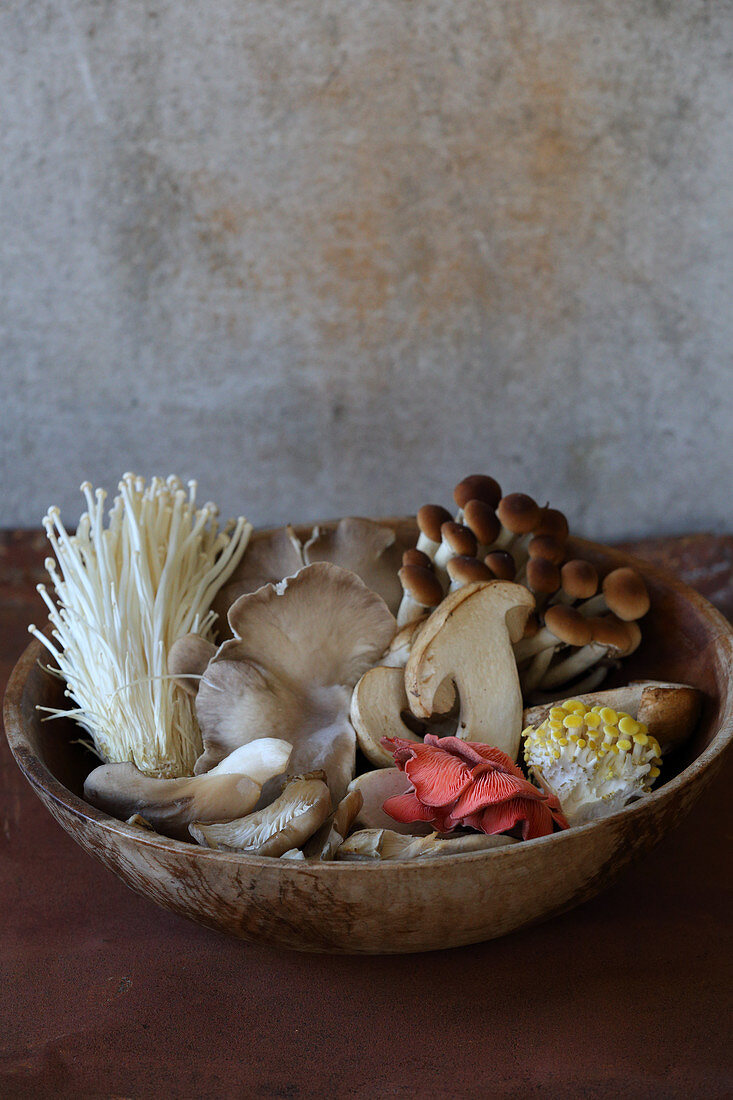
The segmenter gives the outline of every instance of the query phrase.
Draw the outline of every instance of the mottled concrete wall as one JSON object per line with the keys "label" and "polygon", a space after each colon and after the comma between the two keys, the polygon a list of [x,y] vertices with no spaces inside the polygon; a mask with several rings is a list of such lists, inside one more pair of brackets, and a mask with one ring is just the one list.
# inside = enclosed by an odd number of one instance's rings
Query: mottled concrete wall
{"label": "mottled concrete wall", "polygon": [[385,514],[446,497],[457,476],[481,469],[567,509],[578,529],[601,536],[731,527],[733,344],[733,6],[729,0],[485,0],[474,2],[215,0],[206,4],[99,0],[11,1],[0,8],[2,104],[2,433],[2,524],[35,523],[50,502],[59,502],[70,520],[80,513],[77,485],[85,476],[112,488],[124,469],[198,475],[203,493],[261,523],[353,512]]}

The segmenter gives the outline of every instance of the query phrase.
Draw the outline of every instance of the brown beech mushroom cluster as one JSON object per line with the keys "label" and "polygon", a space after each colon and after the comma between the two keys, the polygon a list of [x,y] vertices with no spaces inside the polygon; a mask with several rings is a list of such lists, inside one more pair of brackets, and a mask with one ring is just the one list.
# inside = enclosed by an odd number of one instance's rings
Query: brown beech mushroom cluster
{"label": "brown beech mushroom cluster", "polygon": [[432,504],[422,506],[417,513],[419,559],[405,555],[400,573],[404,596],[398,610],[398,623],[402,626],[430,612],[448,594],[465,585],[492,579],[522,581],[544,602],[560,587],[559,567],[563,559],[568,527],[565,517],[557,510],[539,506],[529,495],[514,493],[503,496],[497,480],[485,475],[470,475],[456,485],[453,496],[458,509],[453,517],[443,506]]}

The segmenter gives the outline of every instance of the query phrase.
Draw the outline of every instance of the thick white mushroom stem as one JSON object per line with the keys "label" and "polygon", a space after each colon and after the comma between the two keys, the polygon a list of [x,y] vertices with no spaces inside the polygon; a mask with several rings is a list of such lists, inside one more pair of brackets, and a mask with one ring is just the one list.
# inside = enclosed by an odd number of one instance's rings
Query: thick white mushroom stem
{"label": "thick white mushroom stem", "polygon": [[449,595],[431,616],[417,638],[405,670],[405,684],[412,714],[426,719],[435,712],[437,695],[445,681],[452,681],[460,700],[457,735],[468,740],[488,743],[501,749],[516,759],[522,725],[522,697],[512,644],[521,638],[527,619],[534,607],[534,599],[525,587],[508,582],[494,581],[469,585]]}

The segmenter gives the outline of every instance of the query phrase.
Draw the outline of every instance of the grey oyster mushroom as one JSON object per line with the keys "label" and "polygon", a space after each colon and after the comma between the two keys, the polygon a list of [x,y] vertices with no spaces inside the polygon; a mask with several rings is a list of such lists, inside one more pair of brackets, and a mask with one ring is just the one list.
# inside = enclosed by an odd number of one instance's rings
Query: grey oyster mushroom
{"label": "grey oyster mushroom", "polygon": [[220,821],[250,813],[258,802],[263,784],[286,769],[292,750],[290,743],[273,738],[257,738],[230,753],[214,768],[204,775],[174,779],[160,779],[147,776],[131,763],[102,764],[88,775],[84,784],[84,797],[88,802],[111,815],[136,825],[146,824],[157,832],[178,839],[188,839],[188,825],[193,821]]}
{"label": "grey oyster mushroom", "polygon": [[363,517],[345,517],[332,528],[315,526],[307,540],[301,541],[291,525],[254,538],[236,570],[218,595],[214,606],[224,627],[228,609],[241,595],[252,593],[268,583],[274,584],[297,573],[305,566],[319,562],[329,562],[356,573],[371,590],[379,594],[393,613],[397,611],[402,595],[402,589],[397,575],[405,545],[390,526]]}
{"label": "grey oyster mushroom", "polygon": [[334,812],[304,845],[303,854],[306,858],[314,858],[321,861],[333,861],[336,851],[348,834],[362,806],[363,801],[361,793],[357,790],[350,790],[341,801]]}
{"label": "grey oyster mushroom", "polygon": [[299,849],[323,824],[331,812],[331,801],[327,784],[320,778],[303,776],[293,779],[287,784],[279,798],[263,809],[240,818],[220,823],[207,824],[198,821],[191,824],[189,830],[194,839],[203,846],[228,851],[239,851],[262,856],[297,858],[294,850]]}
{"label": "grey oyster mushroom", "polygon": [[477,833],[450,837],[442,837],[435,833],[422,837],[406,836],[387,829],[370,829],[354,833],[338,848],[335,859],[342,861],[384,861],[418,859],[447,856],[463,853],[502,847],[517,843],[516,839],[508,836]]}
{"label": "grey oyster mushroom", "polygon": [[395,633],[396,623],[383,600],[352,572],[323,561],[303,568],[296,576],[239,598],[229,610],[229,623],[235,638],[220,645],[201,678],[195,704],[205,750],[194,767],[197,774],[206,772],[236,747],[267,733],[288,741],[294,747],[289,769],[298,775],[323,768],[334,800],[340,802],[354,773],[356,738],[348,716],[352,690],[361,675],[379,659]]}
{"label": "grey oyster mushroom", "polygon": [[354,572],[364,581],[367,587],[381,596],[392,613],[396,613],[402,597],[402,587],[399,581],[398,572],[405,547],[392,528],[362,517],[348,517],[339,521],[334,529],[315,527],[309,540],[303,545],[305,564],[327,561]]}
{"label": "grey oyster mushroom", "polygon": [[260,535],[251,541],[238,566],[231,575],[227,583],[219,591],[212,606],[219,617],[220,630],[226,627],[228,609],[241,595],[255,591],[266,584],[279,582],[286,577],[293,576],[306,564],[302,544],[292,527],[289,525]]}

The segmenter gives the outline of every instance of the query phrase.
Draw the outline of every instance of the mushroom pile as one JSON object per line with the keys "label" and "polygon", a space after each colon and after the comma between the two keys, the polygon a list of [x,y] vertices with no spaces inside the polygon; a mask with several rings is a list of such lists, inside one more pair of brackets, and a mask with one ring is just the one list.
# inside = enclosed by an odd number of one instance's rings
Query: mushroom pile
{"label": "mushroom pile", "polygon": [[528,621],[526,636],[514,645],[523,693],[536,696],[569,688],[582,693],[599,686],[610,667],[636,650],[642,638],[637,622],[649,609],[649,598],[642,576],[628,566],[611,572],[601,582],[594,566],[586,560],[567,557],[568,522],[560,510],[540,506],[529,496],[520,492],[503,496],[497,480],[484,475],[469,475],[455,486],[453,497],[458,511],[452,516],[442,505],[424,504],[416,514],[419,533],[416,547],[404,551],[399,576],[404,593],[396,617],[401,630],[386,660],[393,666],[405,661],[424,619],[451,593],[468,584],[498,579],[522,584],[534,595],[535,613]]}
{"label": "mushroom pile", "polygon": [[[248,531],[240,520],[234,545],[206,534],[207,513],[185,531],[185,553],[195,560],[200,536],[209,554],[194,617],[183,617],[164,647],[165,664],[153,678],[189,717],[199,754],[175,775],[139,766],[145,753],[106,759],[86,777],[86,800],[132,825],[223,851],[293,860],[395,860],[427,858],[514,844],[617,810],[647,792],[658,775],[663,753],[685,740],[698,716],[700,693],[684,685],[644,682],[606,692],[597,690],[609,667],[637,649],[650,598],[640,574],[626,566],[600,577],[592,563],[568,555],[568,524],[562,513],[518,492],[504,495],[494,478],[474,474],[455,485],[455,511],[425,504],[417,514],[418,540],[406,541],[387,524],[352,516],[301,537],[290,526],[263,534],[242,553]],[[155,546],[163,564],[173,558],[159,534],[167,523],[180,543],[178,512],[184,507],[177,482],[171,507],[156,482],[156,508],[140,512],[135,537],[142,547]],[[76,563],[80,592],[93,559],[87,550]],[[218,645],[211,627],[218,612],[220,625]],[[161,588],[174,580],[162,565]],[[573,698],[554,702],[571,685]]]}

